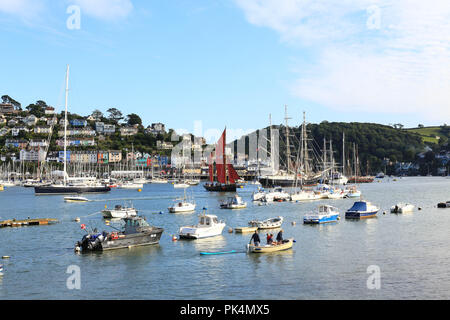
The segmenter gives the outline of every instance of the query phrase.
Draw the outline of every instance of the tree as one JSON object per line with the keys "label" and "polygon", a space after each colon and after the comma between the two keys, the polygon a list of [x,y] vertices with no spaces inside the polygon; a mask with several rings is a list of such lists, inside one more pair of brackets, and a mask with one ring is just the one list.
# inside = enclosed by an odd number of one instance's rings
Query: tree
{"label": "tree", "polygon": [[111,108],[106,111],[110,114],[109,115],[108,118],[113,121],[117,123],[121,120],[123,119],[123,117],[122,112],[115,108]]}
{"label": "tree", "polygon": [[20,103],[12,98],[8,95],[3,95],[1,98],[3,103],[5,104],[8,103],[12,104],[17,110],[22,110],[21,105]]}
{"label": "tree", "polygon": [[93,118],[97,119],[101,119],[103,117],[103,113],[100,110],[96,109],[91,113],[93,114],[91,114]]}
{"label": "tree", "polygon": [[131,126],[136,124],[141,125],[142,125],[142,121],[139,115],[133,113],[128,115],[127,116],[127,124]]}
{"label": "tree", "polygon": [[35,103],[36,104],[31,104],[26,107],[30,114],[32,114],[39,118],[40,117],[42,117],[45,113],[45,109],[47,106],[47,105],[44,101],[40,100]]}

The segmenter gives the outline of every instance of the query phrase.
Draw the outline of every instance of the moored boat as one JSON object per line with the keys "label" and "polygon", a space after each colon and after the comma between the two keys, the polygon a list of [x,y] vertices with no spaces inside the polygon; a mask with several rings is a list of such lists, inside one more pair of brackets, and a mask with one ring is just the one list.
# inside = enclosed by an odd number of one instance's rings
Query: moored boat
{"label": "moored boat", "polygon": [[283,222],[283,217],[279,216],[277,217],[259,221],[257,220],[253,220],[248,223],[248,225],[252,227],[256,227],[259,229],[266,229],[277,228],[281,227],[281,226]]}
{"label": "moored boat", "polygon": [[234,229],[236,233],[242,233],[253,232],[257,230],[259,228],[257,227],[237,227]]}
{"label": "moored boat", "polygon": [[90,201],[86,198],[81,196],[66,196],[65,198],[64,196],[64,201],[67,202],[86,202]]}
{"label": "moored boat", "polygon": [[[128,248],[136,246],[142,246],[158,244],[164,229],[149,225],[143,217],[136,216],[122,219],[124,223],[123,230],[119,231],[108,232],[104,231],[100,233],[95,230],[83,236],[82,240],[77,242],[75,247],[75,251],[87,252],[96,251],[102,251],[115,249]],[[84,224],[81,229],[85,229]]]}
{"label": "moored boat", "polygon": [[345,214],[345,218],[352,219],[361,219],[366,218],[375,217],[379,209],[377,206],[373,205],[369,202],[364,200],[362,200],[354,203],[354,204],[351,208],[347,210]]}
{"label": "moored boat", "polygon": [[243,201],[241,197],[240,196],[236,194],[234,197],[230,197],[227,201],[223,202],[220,204],[220,208],[225,209],[240,209],[245,208],[247,207],[247,203]]}
{"label": "moored boat", "polygon": [[132,206],[128,207],[128,206],[117,205],[112,209],[108,209],[107,210],[106,205],[104,210],[102,210],[102,214],[104,218],[125,218],[135,216],[137,216],[138,211],[133,207]]}
{"label": "moored boat", "polygon": [[197,225],[188,226],[184,226],[179,229],[179,237],[182,239],[197,239],[211,237],[221,235],[223,230],[226,225],[223,221],[218,220],[217,216],[213,215],[209,215],[205,213],[205,209],[203,213],[199,218],[199,221]]}
{"label": "moored boat", "polygon": [[390,208],[390,212],[393,213],[406,213],[411,212],[414,210],[415,206],[411,204],[407,203],[398,203]]}
{"label": "moored boat", "polygon": [[339,213],[338,209],[329,205],[320,205],[317,210],[316,212],[308,213],[304,215],[304,223],[307,224],[319,224],[332,222],[336,222],[339,218]]}

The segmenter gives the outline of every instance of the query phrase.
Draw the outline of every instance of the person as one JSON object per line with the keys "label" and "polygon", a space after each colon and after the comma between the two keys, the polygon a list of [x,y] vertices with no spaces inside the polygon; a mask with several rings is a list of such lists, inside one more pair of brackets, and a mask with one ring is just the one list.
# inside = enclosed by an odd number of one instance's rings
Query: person
{"label": "person", "polygon": [[258,233],[258,229],[257,231],[256,229],[250,240],[250,244],[252,240],[255,246],[259,246],[260,242],[260,238]]}
{"label": "person", "polygon": [[282,234],[283,230],[281,228],[279,232],[277,235],[276,240],[278,244],[281,244],[283,240],[283,236]]}
{"label": "person", "polygon": [[269,235],[268,233],[267,242],[269,245],[272,244],[273,244],[273,234],[270,233]]}

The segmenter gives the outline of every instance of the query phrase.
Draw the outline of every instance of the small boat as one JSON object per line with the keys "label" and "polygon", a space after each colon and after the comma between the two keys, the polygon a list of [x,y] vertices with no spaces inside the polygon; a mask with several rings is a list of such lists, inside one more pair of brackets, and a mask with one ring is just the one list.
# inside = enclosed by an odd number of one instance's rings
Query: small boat
{"label": "small boat", "polygon": [[138,183],[127,181],[129,182],[125,182],[120,185],[119,188],[124,189],[141,189],[143,188],[143,184],[142,183]]}
{"label": "small boat", "polygon": [[223,221],[218,220],[217,216],[213,215],[209,215],[204,212],[206,211],[204,208],[203,214],[199,216],[199,222],[197,225],[180,227],[179,231],[179,235],[180,239],[197,239],[211,237],[221,235],[223,230],[226,225]]}
{"label": "small boat", "polygon": [[390,208],[390,212],[393,213],[406,213],[411,212],[414,210],[415,206],[411,204],[405,203],[398,203]]}
{"label": "small boat", "polygon": [[174,188],[186,188],[190,187],[190,184],[186,183],[188,182],[179,181],[174,183],[173,184]]}
{"label": "small boat", "polygon": [[354,203],[354,204],[350,209],[349,208],[345,214],[345,218],[352,219],[359,219],[368,218],[376,216],[376,215],[379,210],[380,209],[376,206],[371,204],[371,203],[364,200],[362,200]]}
{"label": "small boat", "polygon": [[245,208],[247,207],[247,203],[243,201],[241,197],[240,196],[236,194],[234,197],[229,197],[227,201],[221,203],[220,206],[221,209],[240,209]]}
{"label": "small boat", "polygon": [[329,205],[320,205],[317,210],[317,212],[313,212],[311,213],[305,214],[304,219],[304,223],[307,224],[319,224],[331,222],[336,222],[339,218],[339,213],[338,209]]}
{"label": "small boat", "polygon": [[[137,216],[120,219],[124,223],[123,230],[116,232],[108,232],[104,231],[100,233],[95,229],[83,236],[82,240],[77,242],[75,247],[75,251],[87,252],[98,251],[102,251],[115,249],[128,248],[136,246],[141,246],[158,244],[164,229],[158,227],[150,226],[144,217]],[[82,229],[87,228],[83,224]]]}
{"label": "small boat", "polygon": [[104,218],[125,218],[129,217],[136,216],[138,212],[135,208],[120,205],[116,205],[113,209],[106,209],[106,205],[104,210],[102,210],[102,214]]}
{"label": "small boat", "polygon": [[161,184],[165,184],[168,183],[168,180],[163,178],[153,178],[151,181],[151,183]]}
{"label": "small boat", "polygon": [[200,182],[200,180],[196,179],[191,179],[189,180],[188,180],[185,182],[191,186],[194,186],[199,184]]}
{"label": "small boat", "polygon": [[255,201],[264,201],[265,199],[266,193],[263,188],[258,187],[258,190],[254,192],[253,192],[252,196],[252,200]]}
{"label": "small boat", "polygon": [[253,232],[257,230],[259,228],[257,227],[238,227],[234,229],[236,233],[242,233]]}
{"label": "small boat", "polygon": [[188,212],[192,212],[195,211],[196,205],[195,203],[190,202],[185,199],[178,201],[175,204],[168,208],[169,212],[174,213]]}
{"label": "small boat", "polygon": [[266,219],[266,220],[259,221],[257,220],[253,220],[248,223],[248,225],[252,227],[256,227],[259,229],[266,229],[277,228],[281,227],[281,226],[283,222],[283,217],[279,216],[278,217]]}
{"label": "small boat", "polygon": [[361,197],[361,191],[357,190],[356,187],[352,187],[348,189],[347,188],[345,197],[348,198],[357,198]]}
{"label": "small boat", "polygon": [[291,201],[295,202],[298,201],[311,201],[320,199],[321,197],[312,191],[302,190],[300,191],[299,191],[290,195],[291,197]]}
{"label": "small boat", "polygon": [[267,193],[265,197],[265,201],[270,202],[276,202],[289,201],[291,198],[290,194],[286,192],[285,192],[283,188],[278,186],[279,187],[275,187],[272,191]]}
{"label": "small boat", "polygon": [[439,203],[438,203],[437,207],[440,208],[450,208],[450,201],[445,202]]}
{"label": "small boat", "polygon": [[65,198],[64,196],[64,201],[67,202],[87,202],[90,200],[86,198],[81,196],[66,196]]}
{"label": "small boat", "polygon": [[261,246],[257,246],[250,244],[247,245],[249,253],[267,253],[280,251],[287,250],[292,248],[294,241],[293,237],[289,239],[287,239],[283,240],[281,244],[269,244]]}
{"label": "small boat", "polygon": [[5,189],[3,185],[0,185],[0,191],[4,191],[4,189]]}
{"label": "small boat", "polygon": [[0,276],[3,276],[3,265],[0,265]]}

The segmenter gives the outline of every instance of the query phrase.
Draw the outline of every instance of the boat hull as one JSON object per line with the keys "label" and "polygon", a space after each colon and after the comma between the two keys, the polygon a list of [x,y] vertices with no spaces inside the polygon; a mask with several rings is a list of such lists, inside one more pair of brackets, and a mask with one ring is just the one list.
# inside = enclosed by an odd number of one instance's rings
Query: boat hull
{"label": "boat hull", "polygon": [[345,214],[345,218],[348,219],[363,219],[368,218],[375,217],[378,211],[378,210],[376,211],[363,212],[347,211]]}
{"label": "boat hull", "polygon": [[[269,188],[277,186],[284,187],[293,187],[295,184],[295,180],[291,179],[284,179],[270,178],[264,177],[266,178],[260,178],[259,181],[262,186],[266,188]],[[297,183],[298,185],[309,186],[314,186],[318,184],[318,179],[312,179],[308,180],[303,180],[301,184],[298,180]]]}
{"label": "boat hull", "polygon": [[95,187],[87,186],[88,187],[82,186],[68,186],[64,187],[46,186],[35,186],[35,195],[46,195],[65,194],[69,194],[92,193],[105,193],[111,191],[111,188],[106,186]]}
{"label": "boat hull", "polygon": [[339,218],[339,214],[333,214],[335,215],[319,216],[308,216],[304,217],[304,224],[322,224],[326,223],[337,222]]}
{"label": "boat hull", "polygon": [[204,188],[208,191],[213,192],[235,192],[236,190],[236,184],[204,184]]}
{"label": "boat hull", "polygon": [[251,245],[248,246],[248,251],[251,253],[269,253],[274,252],[287,250],[292,248],[294,239],[286,239],[282,244],[276,245],[257,246]]}

